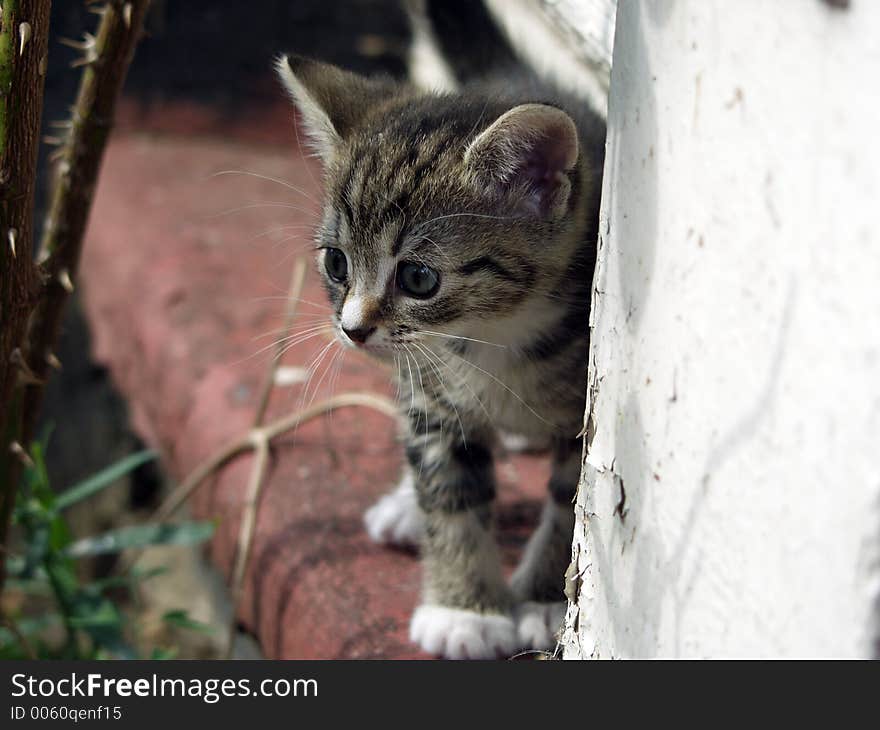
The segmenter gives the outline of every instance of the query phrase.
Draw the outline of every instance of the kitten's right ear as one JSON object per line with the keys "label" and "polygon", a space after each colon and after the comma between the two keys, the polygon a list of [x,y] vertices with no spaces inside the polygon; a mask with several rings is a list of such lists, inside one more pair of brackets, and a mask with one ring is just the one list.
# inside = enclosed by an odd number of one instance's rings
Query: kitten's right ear
{"label": "kitten's right ear", "polygon": [[285,55],[276,60],[276,71],[300,112],[308,134],[321,158],[328,164],[332,162],[343,139],[350,133],[378,102],[389,98],[394,92],[395,84],[387,82],[369,79],[329,64],[296,55]]}
{"label": "kitten's right ear", "polygon": [[562,109],[543,104],[528,103],[517,106],[502,115],[477,137],[467,148],[464,158],[465,163],[475,174],[481,189],[485,189],[500,197],[512,198],[520,211],[530,215],[557,217],[565,213],[571,191],[569,174],[576,166],[579,153],[578,133],[574,122]]}

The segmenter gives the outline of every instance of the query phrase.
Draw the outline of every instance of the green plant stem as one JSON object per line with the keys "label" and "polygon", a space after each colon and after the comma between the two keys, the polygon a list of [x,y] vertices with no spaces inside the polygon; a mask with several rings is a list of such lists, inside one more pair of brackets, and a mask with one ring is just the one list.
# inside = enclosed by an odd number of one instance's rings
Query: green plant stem
{"label": "green plant stem", "polygon": [[28,659],[34,660],[38,659],[38,655],[25,635],[20,629],[16,621],[7,615],[2,620],[2,622],[19,643]]}
{"label": "green plant stem", "polygon": [[56,603],[59,607],[65,629],[65,646],[69,652],[77,647],[77,630],[73,624],[74,608],[66,587],[60,579],[53,563],[53,556],[49,555],[43,561],[43,567],[46,573]]}

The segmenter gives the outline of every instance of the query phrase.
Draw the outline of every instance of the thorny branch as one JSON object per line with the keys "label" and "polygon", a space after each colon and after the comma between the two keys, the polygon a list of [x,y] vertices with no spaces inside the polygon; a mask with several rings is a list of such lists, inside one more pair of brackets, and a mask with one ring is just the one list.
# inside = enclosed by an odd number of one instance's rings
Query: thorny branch
{"label": "thorny branch", "polygon": [[[40,290],[40,279],[33,263],[33,203],[44,81],[47,58],[50,0],[0,0],[2,11],[0,15],[0,546],[4,546],[22,466],[19,436],[23,410],[20,395],[21,377],[27,372],[20,349],[31,313],[36,305]],[[0,561],[0,593],[4,582],[4,561]]]}
{"label": "thorny branch", "polygon": [[[84,66],[83,73],[66,140],[60,148],[50,207],[40,246],[39,259],[46,283],[46,287],[33,315],[28,331],[27,351],[30,368],[40,381],[45,380],[52,363],[52,350],[56,341],[64,306],[74,288],[84,236],[101,163],[112,125],[116,103],[142,30],[143,20],[151,0],[134,0],[123,2],[112,0],[95,9],[102,17],[96,35],[87,34],[77,46],[84,55],[74,64]],[[24,420],[22,434],[25,443],[31,439],[36,418],[42,400],[43,382],[27,385],[23,405]]]}
{"label": "thorny branch", "polygon": [[[0,28],[0,217],[0,369],[0,546],[4,546],[22,469],[23,446],[31,441],[49,368],[59,366],[54,347],[65,302],[73,289],[93,194],[116,103],[141,30],[149,0],[109,0],[94,11],[102,16],[97,36],[86,35],[79,47],[84,55],[74,66],[85,66],[67,137],[56,156],[59,162],[53,185],[50,213],[45,226],[37,267],[33,265],[32,228],[33,201],[44,79],[46,73],[51,0],[2,0],[2,24]],[[5,565],[0,562],[0,594],[5,580]]]}

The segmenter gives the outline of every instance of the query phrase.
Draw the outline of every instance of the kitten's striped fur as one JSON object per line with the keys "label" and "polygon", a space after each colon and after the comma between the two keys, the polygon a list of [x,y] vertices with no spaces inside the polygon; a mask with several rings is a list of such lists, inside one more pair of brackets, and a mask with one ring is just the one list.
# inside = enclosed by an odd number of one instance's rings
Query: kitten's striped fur
{"label": "kitten's striped fur", "polygon": [[[403,505],[413,484],[422,514],[423,602],[413,619],[412,635],[425,649],[449,656],[487,657],[514,651],[526,640],[548,642],[551,636],[517,635],[518,606],[563,600],[563,573],[568,563],[573,519],[571,504],[580,467],[580,432],[584,410],[590,288],[594,263],[605,125],[581,99],[569,98],[524,69],[511,73],[512,50],[504,50],[504,78],[493,77],[492,54],[480,53],[469,67],[460,56],[452,65],[461,90],[440,95],[384,80],[369,80],[299,56],[281,59],[278,70],[299,108],[326,169],[326,208],[318,236],[319,262],[341,341],[353,346],[363,336],[365,349],[398,365],[408,475],[396,496],[387,498],[371,529],[377,536],[394,534],[395,504]],[[553,471],[547,510],[510,585],[503,580],[491,522],[491,504],[495,494],[492,453],[499,429],[553,444]],[[426,300],[407,295],[398,278],[405,262],[439,273],[439,290]],[[343,251],[348,271],[338,282],[328,272],[341,265],[336,250]],[[454,15],[445,21],[445,33],[454,32]],[[480,3],[469,3],[470,12],[480,12]]]}

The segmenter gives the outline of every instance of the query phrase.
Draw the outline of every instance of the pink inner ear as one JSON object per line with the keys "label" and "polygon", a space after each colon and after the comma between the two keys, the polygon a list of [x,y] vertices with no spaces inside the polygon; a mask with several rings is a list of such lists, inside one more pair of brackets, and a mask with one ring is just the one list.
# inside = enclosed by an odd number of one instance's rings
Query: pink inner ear
{"label": "pink inner ear", "polygon": [[521,165],[516,169],[506,186],[525,188],[527,195],[523,202],[529,212],[545,215],[560,202],[558,198],[559,189],[565,181],[565,172],[573,167],[571,146],[563,131],[552,127],[546,130],[543,136],[533,141],[523,156]]}
{"label": "pink inner ear", "polygon": [[571,118],[560,109],[542,104],[526,104],[514,108],[502,116],[476,139],[468,149],[465,159],[477,174],[477,178],[498,198],[514,205],[527,215],[560,215],[565,211],[571,184],[566,173],[575,168],[579,150],[577,130]]}

